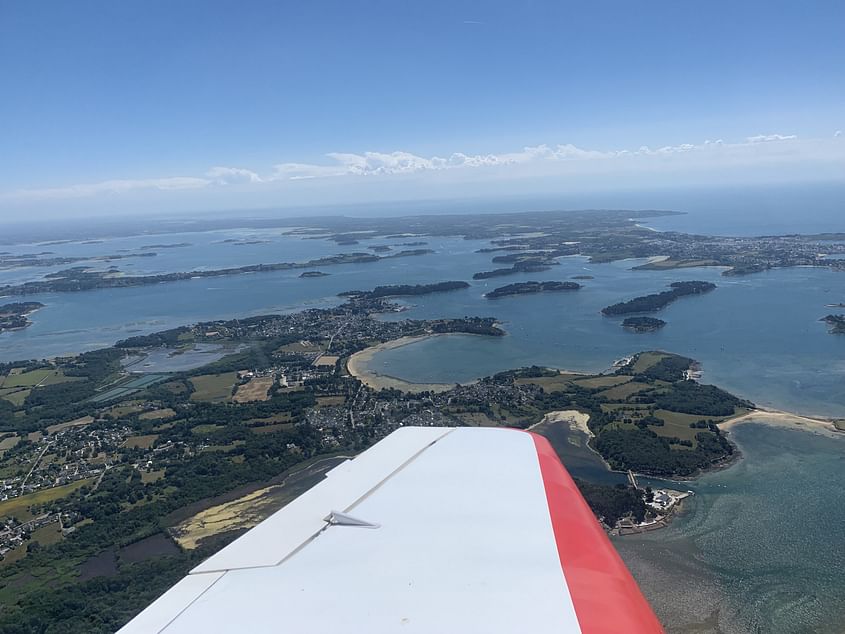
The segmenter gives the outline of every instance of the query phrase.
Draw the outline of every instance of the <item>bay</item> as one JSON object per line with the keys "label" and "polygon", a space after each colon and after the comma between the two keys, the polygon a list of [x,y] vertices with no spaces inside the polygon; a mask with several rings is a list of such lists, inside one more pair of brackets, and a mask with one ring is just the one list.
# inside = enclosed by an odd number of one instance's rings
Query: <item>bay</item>
{"label": "bay", "polygon": [[[630,270],[639,260],[596,265],[578,257],[562,259],[562,265],[544,273],[511,276],[504,282],[492,281],[476,283],[466,291],[414,298],[414,308],[396,318],[413,317],[426,318],[486,315],[498,317],[509,336],[499,338],[456,336],[433,338],[376,354],[369,365],[380,373],[415,382],[451,383],[467,381],[511,368],[535,364],[593,373],[609,368],[614,360],[641,350],[659,349],[687,355],[703,363],[705,382],[716,384],[762,406],[821,416],[845,416],[845,337],[832,335],[819,319],[833,310],[825,304],[845,301],[845,275],[825,269],[811,268],[778,269],[747,277],[722,277],[718,268],[685,269],[665,272]],[[669,324],[656,333],[634,334],[621,329],[620,320],[601,316],[601,308],[621,300],[664,290],[670,282],[693,279],[713,281],[719,288],[705,295],[680,299],[657,314]],[[590,274],[581,291],[505,297],[495,300],[484,300],[483,293],[496,285],[530,279],[567,279],[576,274]]]}

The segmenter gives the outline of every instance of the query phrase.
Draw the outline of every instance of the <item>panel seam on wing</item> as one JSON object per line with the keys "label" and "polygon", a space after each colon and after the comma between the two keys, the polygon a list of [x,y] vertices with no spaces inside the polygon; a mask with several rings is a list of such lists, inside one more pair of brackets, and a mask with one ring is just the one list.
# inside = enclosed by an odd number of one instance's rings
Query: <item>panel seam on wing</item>
{"label": "panel seam on wing", "polygon": [[[183,614],[197,601],[225,576],[225,571],[218,571],[223,573],[216,579],[198,595],[186,605],[171,619],[161,628],[158,630],[158,634],[161,634],[169,627]],[[198,573],[202,575],[207,573]]]}
{"label": "panel seam on wing", "polygon": [[[381,480],[343,509],[346,514],[369,497],[390,480],[406,468],[434,445],[453,432],[456,428],[451,428],[423,447],[407,459]],[[277,567],[288,561],[310,544],[325,531],[333,525],[326,521],[317,531],[275,563],[256,565],[204,570],[188,574],[202,574],[212,572],[226,572],[240,570],[247,570]],[[331,509],[327,509],[326,514],[330,513]],[[354,463],[354,459],[350,462]]]}

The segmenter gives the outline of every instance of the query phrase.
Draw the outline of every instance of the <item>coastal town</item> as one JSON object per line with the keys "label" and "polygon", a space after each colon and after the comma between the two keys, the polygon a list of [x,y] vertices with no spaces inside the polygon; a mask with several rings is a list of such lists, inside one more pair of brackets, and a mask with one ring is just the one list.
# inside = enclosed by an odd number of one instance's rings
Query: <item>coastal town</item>
{"label": "coastal town", "polygon": [[[645,352],[620,361],[608,375],[581,375],[534,367],[507,372],[463,385],[414,385],[372,372],[366,362],[374,351],[426,337],[462,334],[497,337],[504,333],[492,318],[387,321],[374,316],[401,310],[388,297],[400,291],[386,287],[374,297],[360,292],[340,306],[288,314],[201,323],[119,341],[113,348],[71,357],[4,367],[2,425],[24,430],[5,432],[0,442],[2,479],[0,555],[26,554],[48,524],[58,524],[62,540],[88,526],[109,521],[94,510],[109,498],[119,514],[137,512],[169,499],[184,467],[214,458],[216,467],[248,481],[257,476],[241,467],[264,455],[269,474],[312,457],[362,449],[401,426],[506,426],[527,429],[546,419],[547,413],[568,408],[585,413],[581,432],[591,437],[590,446],[615,469],[662,475],[688,475],[730,457],[731,449],[715,423],[749,411],[751,405],[715,388],[690,381],[696,362],[667,353]],[[663,524],[681,499],[668,492],[651,493],[635,486],[623,505],[596,512],[609,529],[622,533]],[[182,372],[162,372],[151,359],[165,351],[167,359],[192,354],[196,346],[228,345],[229,355]],[[592,489],[587,499],[601,500],[607,490]],[[212,487],[205,494],[213,496],[224,491]]]}

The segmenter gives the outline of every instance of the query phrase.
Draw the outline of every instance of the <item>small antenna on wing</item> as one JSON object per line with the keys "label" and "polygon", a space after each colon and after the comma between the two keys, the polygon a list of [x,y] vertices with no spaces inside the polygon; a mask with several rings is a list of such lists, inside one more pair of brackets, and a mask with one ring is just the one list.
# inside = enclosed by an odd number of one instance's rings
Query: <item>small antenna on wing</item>
{"label": "small antenna on wing", "polygon": [[331,525],[342,526],[348,526],[366,528],[379,528],[380,524],[368,522],[354,517],[347,514],[336,511],[332,511],[324,520]]}

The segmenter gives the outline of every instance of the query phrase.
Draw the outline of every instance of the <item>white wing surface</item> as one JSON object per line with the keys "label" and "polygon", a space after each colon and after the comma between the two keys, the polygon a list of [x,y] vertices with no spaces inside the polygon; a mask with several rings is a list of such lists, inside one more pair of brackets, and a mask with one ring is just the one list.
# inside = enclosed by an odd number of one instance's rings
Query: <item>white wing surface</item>
{"label": "white wing surface", "polygon": [[587,632],[618,633],[663,632],[645,599],[546,440],[533,434],[507,429],[409,427],[398,430],[362,454],[328,472],[326,479],[194,569],[191,573],[120,630],[121,634],[268,632],[340,633],[550,633]]}

